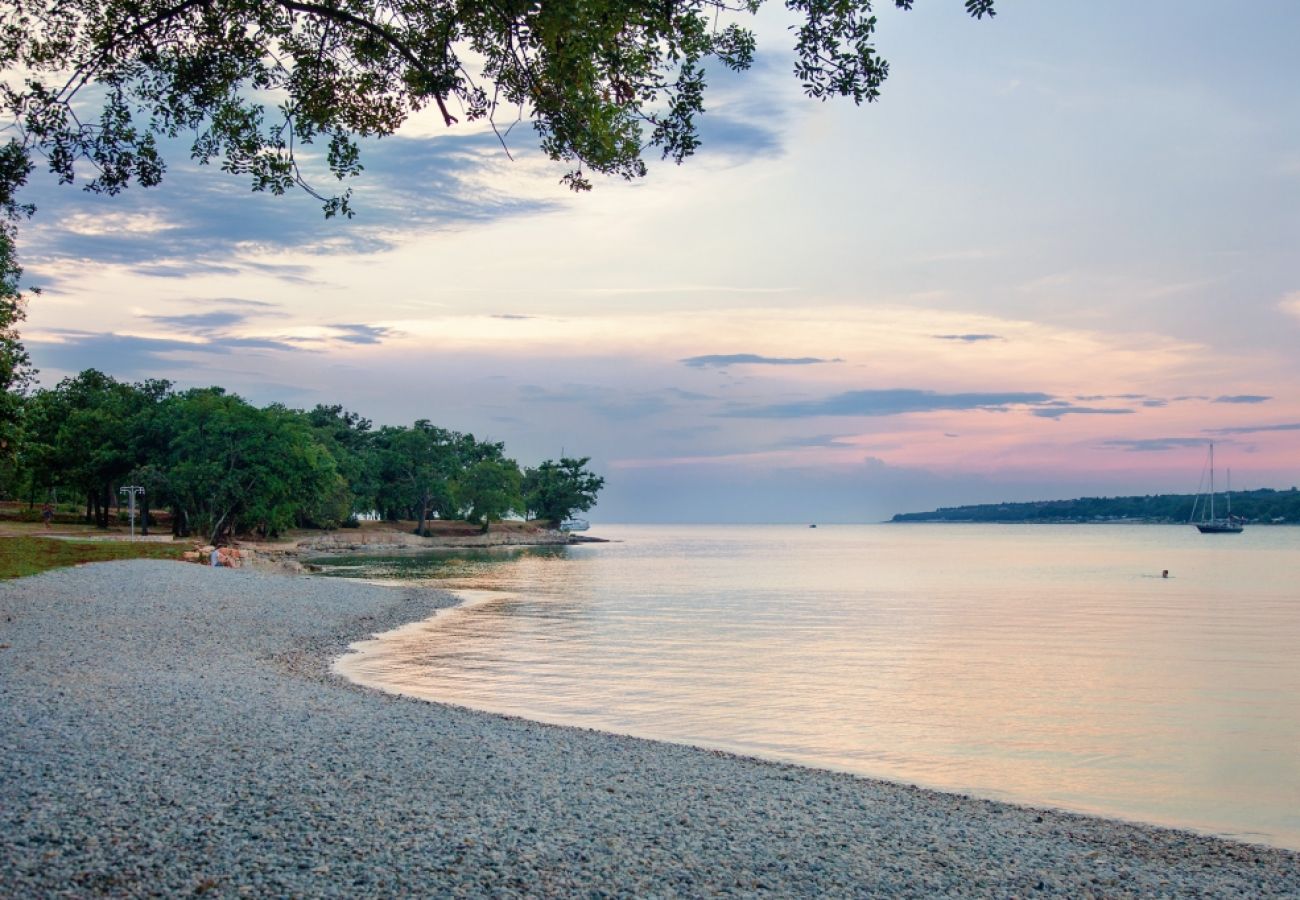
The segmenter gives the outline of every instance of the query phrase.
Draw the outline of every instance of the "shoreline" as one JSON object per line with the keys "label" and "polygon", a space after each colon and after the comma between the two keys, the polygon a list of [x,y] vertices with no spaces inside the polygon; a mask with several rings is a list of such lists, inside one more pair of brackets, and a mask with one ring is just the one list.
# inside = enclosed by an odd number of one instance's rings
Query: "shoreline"
{"label": "shoreline", "polygon": [[758,762],[789,766],[810,771],[840,774],[876,783],[901,786],[978,801],[985,800],[1038,813],[1045,811],[1143,827],[1183,832],[1204,837],[1300,854],[1300,845],[1286,845],[1267,832],[1229,831],[1209,826],[1125,816],[1101,809],[1059,807],[1022,798],[1008,798],[1006,792],[971,790],[918,780],[906,780],[790,756],[764,755],[740,745],[730,745],[714,740],[698,743],[658,734],[621,728],[615,729],[508,705],[481,706],[440,698],[432,694],[411,693],[386,683],[381,675],[370,675],[365,666],[376,656],[385,656],[379,642],[437,628],[445,615],[467,609],[504,595],[495,591],[468,591],[494,595],[490,597],[466,597],[452,588],[453,604],[437,608],[419,620],[390,622],[368,636],[352,642],[329,665],[330,674],[351,686],[415,702],[454,707],[482,714],[510,718],[556,727],[606,734],[720,754]]}
{"label": "shoreline", "polygon": [[352,684],[331,669],[333,660],[359,639],[421,620],[455,602],[446,592],[166,563],[129,562],[57,571],[0,585],[0,696],[9,713],[0,724],[0,881],[13,893],[139,894],[201,891],[223,896],[271,893],[352,896],[399,892],[449,895],[700,894],[992,896],[1027,893],[1265,897],[1300,894],[1300,853],[1169,829],[1018,806],[742,756],[503,716],[397,696]]}
{"label": "shoreline", "polygon": [[266,571],[290,574],[304,574],[317,571],[315,565],[302,561],[309,558],[334,559],[370,554],[391,555],[416,555],[450,550],[561,546],[583,543],[608,543],[605,539],[552,530],[518,531],[500,530],[488,533],[438,534],[423,537],[397,529],[345,530],[340,529],[312,534],[281,542],[243,540],[234,543],[244,564]]}

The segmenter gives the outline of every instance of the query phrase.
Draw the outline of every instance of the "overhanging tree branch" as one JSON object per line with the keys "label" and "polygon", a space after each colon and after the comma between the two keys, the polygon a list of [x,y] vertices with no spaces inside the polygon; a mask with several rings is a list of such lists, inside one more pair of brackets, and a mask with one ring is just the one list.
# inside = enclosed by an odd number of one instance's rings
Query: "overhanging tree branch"
{"label": "overhanging tree branch", "polygon": [[[275,0],[276,4],[283,8],[358,27],[378,38],[401,55],[416,70],[425,74],[431,74],[430,70],[423,60],[402,41],[395,37],[387,28],[343,10],[297,0]],[[441,94],[432,92],[447,127],[457,123],[458,119],[450,113]]]}

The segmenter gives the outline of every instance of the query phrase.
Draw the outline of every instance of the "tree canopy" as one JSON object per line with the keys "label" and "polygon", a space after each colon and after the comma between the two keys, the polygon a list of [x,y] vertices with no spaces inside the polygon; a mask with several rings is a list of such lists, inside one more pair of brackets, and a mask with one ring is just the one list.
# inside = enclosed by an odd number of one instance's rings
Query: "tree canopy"
{"label": "tree canopy", "polygon": [[[12,463],[19,440],[24,396],[32,384],[36,372],[20,339],[19,327],[25,318],[25,299],[19,291],[19,282],[22,272],[17,263],[15,250],[16,226],[13,219],[23,211],[13,199],[12,192],[16,185],[6,183],[5,152],[0,149],[0,469]],[[20,167],[24,178],[28,167],[25,163]]]}
{"label": "tree canopy", "polygon": [[18,327],[25,317],[24,300],[16,288],[20,271],[12,260],[10,232],[0,227],[0,467],[11,460],[18,444],[23,397],[30,386],[35,373],[28,355],[19,338]]}
{"label": "tree canopy", "polygon": [[[409,426],[371,427],[370,421],[335,404],[301,412],[275,403],[261,409],[217,386],[176,392],[168,381],[152,380],[130,385],[91,368],[20,400],[25,424],[7,466],[0,466],[0,498],[24,498],[32,506],[50,496],[84,499],[87,521],[106,527],[122,485],[143,486],[142,510],[169,510],[174,535],[200,532],[216,542],[238,534],[276,535],[292,527],[332,528],[356,523],[359,516],[415,521],[417,533],[427,534],[426,522],[433,517],[473,521],[486,531],[492,522],[536,506],[524,498],[520,466],[506,455],[504,444],[418,421]],[[582,470],[583,461],[562,460],[569,474],[581,480],[583,509],[589,508],[604,481]],[[554,461],[545,461],[540,470],[558,469]]]}
{"label": "tree canopy", "polygon": [[559,461],[548,460],[525,472],[523,484],[524,499],[528,513],[539,519],[548,520],[558,526],[576,512],[590,510],[595,503],[597,495],[604,485],[604,479],[585,469],[591,459],[562,457]]}
{"label": "tree canopy", "polygon": [[[192,158],[249,178],[254,190],[281,193],[296,184],[320,196],[327,215],[350,215],[349,192],[317,193],[299,167],[298,151],[305,145],[324,143],[328,168],[340,181],[361,172],[358,138],[391,134],[414,113],[432,105],[449,127],[463,118],[501,124],[529,118],[546,155],[571,167],[563,180],[575,190],[589,189],[591,172],[633,179],[645,174],[644,154],[651,148],[679,162],[697,149],[708,64],[743,71],[753,63],[756,35],[742,23],[764,0],[569,0],[444,3],[431,0],[64,0],[58,3],[0,2],[0,62],[11,76],[0,89],[0,102],[12,124],[10,143],[0,151],[0,199],[12,198],[36,154],[62,182],[82,181],[93,191],[115,193],[130,184],[157,185],[166,168],[159,140],[190,136]],[[874,100],[890,69],[873,44],[877,23],[870,0],[783,0],[797,17],[794,73],[811,97],[847,96],[857,103]],[[976,19],[994,15],[994,0],[964,0],[965,10]],[[896,8],[911,9],[914,0],[890,0]]]}

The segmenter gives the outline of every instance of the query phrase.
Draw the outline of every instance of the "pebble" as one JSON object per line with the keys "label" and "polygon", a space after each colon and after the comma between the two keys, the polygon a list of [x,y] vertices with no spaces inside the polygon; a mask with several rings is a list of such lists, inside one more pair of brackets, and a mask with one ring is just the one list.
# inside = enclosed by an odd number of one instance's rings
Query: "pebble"
{"label": "pebble", "polygon": [[350,642],[426,616],[455,600],[437,591],[154,561],[94,564],[0,584],[0,896],[88,896],[529,897],[863,897],[1300,897],[1300,854],[1185,832],[1002,804],[855,777],[581,729],[563,728],[382,694],[343,682],[329,667]]}

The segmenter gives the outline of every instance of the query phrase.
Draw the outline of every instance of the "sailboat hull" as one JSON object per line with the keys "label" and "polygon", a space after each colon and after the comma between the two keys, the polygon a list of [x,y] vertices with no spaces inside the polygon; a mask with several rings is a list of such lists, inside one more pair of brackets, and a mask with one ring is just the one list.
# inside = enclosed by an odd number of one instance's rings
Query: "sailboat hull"
{"label": "sailboat hull", "polygon": [[1197,528],[1202,534],[1238,534],[1243,532],[1243,526],[1234,523],[1220,522],[1195,523]]}

